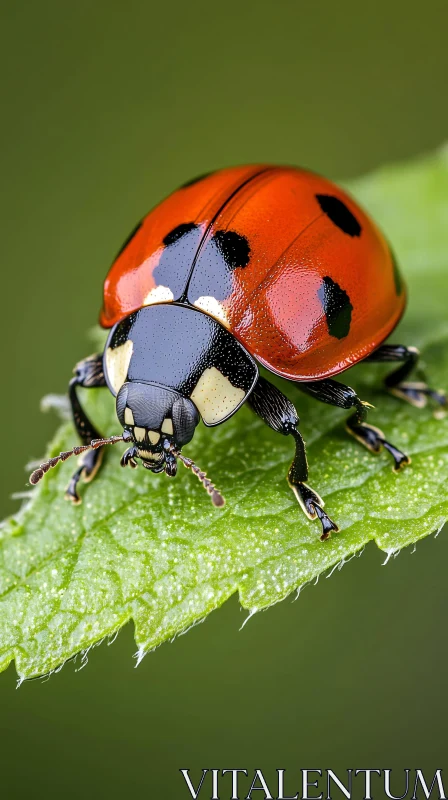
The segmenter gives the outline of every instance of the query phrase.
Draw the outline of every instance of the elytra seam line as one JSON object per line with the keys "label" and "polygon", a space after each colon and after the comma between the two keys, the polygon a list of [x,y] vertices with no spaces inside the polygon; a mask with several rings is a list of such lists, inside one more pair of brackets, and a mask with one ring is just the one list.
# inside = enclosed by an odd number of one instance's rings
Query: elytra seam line
{"label": "elytra seam line", "polygon": [[193,272],[200,254],[206,241],[208,235],[216,220],[228,204],[242,189],[261,175],[270,171],[275,171],[275,167],[269,167],[259,171],[245,180],[228,196],[216,212],[207,227],[199,244],[193,260],[184,290],[181,296],[177,302],[180,303],[186,304],[189,286],[192,278]]}

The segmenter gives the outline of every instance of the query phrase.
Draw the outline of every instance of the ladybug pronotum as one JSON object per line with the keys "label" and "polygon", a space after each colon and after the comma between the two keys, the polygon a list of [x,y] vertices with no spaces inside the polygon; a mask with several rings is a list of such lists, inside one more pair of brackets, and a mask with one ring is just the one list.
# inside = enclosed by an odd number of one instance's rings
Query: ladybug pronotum
{"label": "ladybug pronotum", "polygon": [[[303,169],[264,165],[224,169],[185,184],[149,213],[128,237],[106,277],[100,324],[110,330],[104,352],[78,363],[68,389],[74,423],[83,444],[44,463],[29,479],[36,484],[50,467],[74,454],[84,455],[68,486],[66,497],[79,504],[78,482],[91,480],[99,468],[105,444],[125,441],[129,443],[120,465],[136,467],[138,458],[149,471],[175,476],[179,459],[196,473],[217,507],[225,501],[204,473],[180,451],[190,441],[200,420],[212,428],[230,418],[245,401],[273,430],[294,438],[295,453],[288,475],[289,484],[308,519],[320,519],[323,540],[339,528],[325,512],[322,498],[307,484],[308,467],[296,409],[280,390],[259,374],[258,363],[324,403],[354,411],[347,421],[347,431],[374,454],[387,449],[398,472],[411,459],[386,439],[382,431],[366,422],[369,404],[362,401],[353,389],[332,378],[359,361],[399,362],[399,366],[384,379],[390,393],[421,408],[430,400],[446,408],[446,395],[408,377],[420,358],[416,348],[383,343],[404,313],[406,291],[391,249],[376,225],[345,191],[326,179]],[[116,399],[116,412],[124,434],[102,440],[77,398],[77,387],[108,387]]]}

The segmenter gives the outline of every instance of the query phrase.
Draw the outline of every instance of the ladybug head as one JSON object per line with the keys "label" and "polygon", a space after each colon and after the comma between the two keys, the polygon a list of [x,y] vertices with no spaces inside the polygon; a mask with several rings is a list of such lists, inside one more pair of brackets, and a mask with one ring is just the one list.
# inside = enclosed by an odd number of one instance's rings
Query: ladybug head
{"label": "ladybug head", "polygon": [[116,404],[117,416],[124,429],[123,438],[134,441],[120,460],[123,466],[137,467],[136,457],[140,459],[144,467],[155,473],[165,472],[170,478],[177,474],[177,459],[194,472],[208,492],[215,506],[222,506],[226,501],[212,483],[193,461],[183,456],[179,450],[193,438],[195,429],[200,420],[199,412],[193,402],[176,391],[159,385],[137,381],[127,381],[121,388],[117,395]]}
{"label": "ladybug head", "polygon": [[171,476],[175,476],[177,469],[176,458],[172,451],[179,450],[192,439],[195,429],[199,422],[200,416],[193,402],[182,396],[176,391],[155,384],[129,381],[125,383],[118,393],[116,400],[117,416],[124,429],[132,438],[134,444],[124,456],[125,463],[132,463],[133,459],[140,458],[144,467],[155,473],[164,471]]}

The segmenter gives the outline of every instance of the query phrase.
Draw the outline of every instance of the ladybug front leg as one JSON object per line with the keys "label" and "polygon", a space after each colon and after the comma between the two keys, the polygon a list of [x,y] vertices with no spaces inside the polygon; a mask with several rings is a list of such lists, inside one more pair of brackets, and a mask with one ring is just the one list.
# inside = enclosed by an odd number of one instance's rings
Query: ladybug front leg
{"label": "ladybug front leg", "polygon": [[298,384],[298,388],[302,391],[325,403],[346,409],[355,408],[355,413],[346,421],[346,427],[349,433],[374,454],[379,454],[383,448],[391,454],[394,460],[394,471],[398,471],[411,462],[411,458],[386,439],[384,433],[378,428],[366,422],[367,414],[371,404],[363,402],[352,388],[331,379],[323,380]]}
{"label": "ladybug front leg", "polygon": [[[101,438],[101,435],[87,416],[77,396],[77,387],[93,388],[106,386],[103,368],[102,354],[97,354],[88,357],[77,364],[74,370],[74,377],[70,380],[68,392],[74,424],[83,444],[89,444],[94,439]],[[75,471],[67,487],[65,494],[66,498],[77,504],[82,502],[77,490],[77,485],[81,479],[85,482],[90,482],[95,476],[101,464],[104,447],[95,450],[91,450],[82,455],[82,465]]]}
{"label": "ladybug front leg", "polygon": [[319,519],[322,527],[321,541],[328,539],[332,531],[336,532],[339,530],[337,526],[323,510],[324,502],[307,484],[308,470],[304,441],[298,429],[299,418],[294,406],[278,389],[260,376],[247,402],[269,427],[284,435],[292,435],[295,441],[295,455],[288,473],[288,482],[305,514],[311,520]]}
{"label": "ladybug front leg", "polygon": [[418,349],[414,347],[406,347],[402,345],[382,345],[364,360],[384,363],[391,362],[403,362],[401,366],[387,375],[384,381],[386,387],[391,394],[419,408],[425,407],[429,398],[437,404],[444,409],[448,408],[448,400],[444,391],[430,389],[424,381],[410,381],[406,380],[413,369],[417,367],[420,356]]}

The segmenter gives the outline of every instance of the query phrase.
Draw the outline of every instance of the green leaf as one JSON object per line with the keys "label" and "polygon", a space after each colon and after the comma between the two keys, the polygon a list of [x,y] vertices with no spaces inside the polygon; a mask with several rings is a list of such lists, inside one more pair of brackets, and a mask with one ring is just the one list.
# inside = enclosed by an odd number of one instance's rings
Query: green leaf
{"label": "green leaf", "polygon": [[[351,371],[348,382],[377,407],[369,417],[386,431],[389,438],[412,455],[412,466],[399,475],[393,474],[387,454],[374,457],[345,434],[343,424],[346,412],[317,403],[286,384],[286,391],[299,408],[310,464],[310,483],[325,498],[329,514],[338,521],[342,532],[321,544],[318,525],[305,519],[284,479],[292,454],[292,443],[271,431],[245,408],[218,430],[201,428],[186,451],[204,467],[228,500],[224,510],[215,510],[194,476],[182,469],[175,481],[145,472],[118,469],[119,445],[109,449],[102,472],[94,482],[84,488],[84,504],[75,508],[63,501],[63,491],[74,464],[68,462],[50,472],[23,509],[0,529],[0,670],[15,658],[19,676],[28,677],[49,672],[133,619],[139,656],[199,621],[238,590],[242,605],[251,612],[270,605],[334,565],[342,563],[373,539],[388,555],[441,527],[448,514],[448,420],[435,420],[430,408],[420,411],[384,394],[378,386],[388,367],[360,365]],[[448,153],[444,151],[410,164],[389,167],[349,186],[382,226],[394,246],[410,287],[410,309],[393,340],[419,346],[434,387],[448,384],[448,326],[446,308],[448,293]],[[119,432],[110,395],[104,389],[85,393],[87,407],[106,433]],[[52,456],[76,441],[71,423],[62,425],[49,449]]]}

